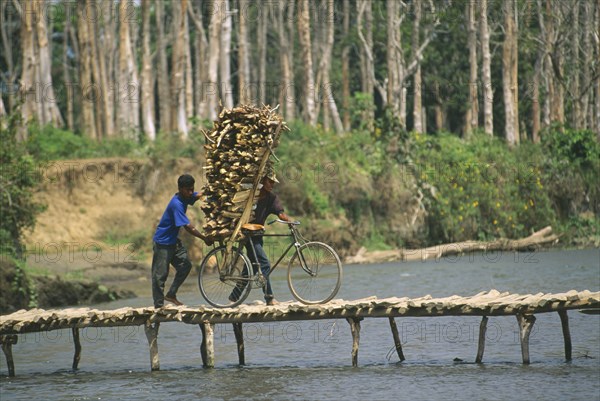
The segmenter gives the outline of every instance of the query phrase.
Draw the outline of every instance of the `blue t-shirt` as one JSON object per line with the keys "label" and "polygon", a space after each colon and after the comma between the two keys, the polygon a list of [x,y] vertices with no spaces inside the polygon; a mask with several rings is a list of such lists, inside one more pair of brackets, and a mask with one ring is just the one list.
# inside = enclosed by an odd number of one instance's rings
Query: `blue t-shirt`
{"label": "blue t-shirt", "polygon": [[194,192],[190,200],[185,200],[179,197],[179,194],[175,194],[167,206],[159,223],[153,238],[154,242],[161,245],[172,245],[176,244],[180,227],[189,224],[190,222],[186,215],[187,207],[189,205],[193,205],[196,200],[197,192]]}

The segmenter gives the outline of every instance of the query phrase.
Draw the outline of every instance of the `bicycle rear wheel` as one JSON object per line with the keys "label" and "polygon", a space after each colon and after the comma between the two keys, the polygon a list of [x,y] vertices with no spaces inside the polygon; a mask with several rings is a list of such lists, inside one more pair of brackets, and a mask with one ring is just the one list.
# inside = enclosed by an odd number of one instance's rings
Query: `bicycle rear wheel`
{"label": "bicycle rear wheel", "polygon": [[231,252],[226,259],[225,257],[227,250],[226,246],[221,246],[214,249],[206,255],[200,267],[198,278],[199,289],[202,295],[209,304],[216,307],[234,307],[242,303],[247,297],[251,288],[250,282],[248,280],[251,264],[248,258],[242,253],[238,253],[236,248],[232,248]]}
{"label": "bicycle rear wheel", "polygon": [[342,266],[338,255],[329,245],[319,242],[309,242],[299,247],[297,251],[290,260],[288,268],[288,283],[290,290],[295,298],[299,301],[305,304],[320,304],[330,301],[337,293],[341,285],[342,275]]}

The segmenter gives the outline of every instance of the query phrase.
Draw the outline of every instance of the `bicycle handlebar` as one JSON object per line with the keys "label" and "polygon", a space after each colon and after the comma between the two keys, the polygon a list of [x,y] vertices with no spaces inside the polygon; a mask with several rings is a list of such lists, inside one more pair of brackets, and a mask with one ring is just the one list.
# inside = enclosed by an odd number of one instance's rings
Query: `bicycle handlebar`
{"label": "bicycle handlebar", "polygon": [[295,221],[291,222],[279,219],[275,219],[271,221],[266,224],[271,225],[276,222],[279,223],[293,225],[300,225],[300,223],[299,221]]}

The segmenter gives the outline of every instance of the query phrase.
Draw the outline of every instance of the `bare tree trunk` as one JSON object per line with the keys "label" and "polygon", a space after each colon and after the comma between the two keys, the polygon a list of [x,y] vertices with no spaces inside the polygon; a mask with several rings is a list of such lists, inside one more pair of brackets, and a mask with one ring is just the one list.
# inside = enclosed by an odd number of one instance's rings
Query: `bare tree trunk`
{"label": "bare tree trunk", "polygon": [[229,8],[229,0],[224,0],[218,4],[220,4],[219,10],[222,16],[221,33],[221,44],[220,59],[219,63],[220,67],[220,81],[221,97],[226,108],[233,108],[233,97],[231,81],[230,52],[231,54],[231,42],[232,20]]}
{"label": "bare tree trunk", "polygon": [[534,69],[532,84],[532,140],[535,144],[540,142],[540,137],[539,135],[541,127],[541,120],[540,99],[539,88],[540,84],[539,79],[541,71],[543,60],[543,54],[540,54],[536,63]]}
{"label": "bare tree trunk", "polygon": [[292,15],[294,5],[293,1],[286,6],[286,0],[280,0],[279,4],[277,21],[278,25],[280,50],[280,59],[282,74],[282,79],[280,93],[280,102],[283,106],[283,112],[286,119],[290,120],[294,119],[295,115],[294,82],[293,77],[293,55],[291,50],[293,45],[290,41],[293,41],[293,24],[286,24]]}
{"label": "bare tree trunk", "polygon": [[[399,14],[401,3],[395,0],[387,0],[386,6],[387,10],[387,45],[386,60],[388,73],[387,92],[388,105],[395,116],[399,116],[401,107],[402,95],[402,86],[404,66],[401,51],[401,33],[400,24],[402,19]],[[404,120],[400,123],[404,126]]]}
{"label": "bare tree trunk", "polygon": [[130,8],[134,5],[127,0],[121,0],[119,6],[120,25],[119,26],[119,82],[120,89],[124,92],[118,104],[117,110],[119,130],[121,133],[133,131],[139,131],[139,115],[140,93],[139,81],[137,75],[137,68],[135,64],[135,58],[131,43],[130,26],[131,21],[130,12]]}
{"label": "bare tree trunk", "polygon": [[[23,97],[21,111],[24,122],[27,123],[33,120],[42,121],[42,116],[38,112],[37,104],[40,91],[37,87],[37,76],[36,67],[38,63],[35,47],[35,31],[34,27],[35,21],[35,13],[30,11],[33,7],[33,0],[27,0],[23,2],[24,14],[21,15],[22,26],[20,31],[21,37],[22,69],[20,86],[21,96]],[[25,129],[22,134],[26,134]],[[20,139],[25,139],[25,135]]]}
{"label": "bare tree trunk", "polygon": [[475,1],[468,1],[466,7],[466,14],[468,38],[469,58],[470,73],[469,74],[469,95],[465,120],[465,125],[464,136],[468,137],[471,130],[478,128],[478,117],[479,113],[477,83],[478,82],[477,75],[478,70],[477,59],[477,42],[476,19]]}
{"label": "bare tree trunk", "polygon": [[[0,21],[4,22],[0,26],[0,33],[2,40],[3,53],[7,68],[7,81],[11,86],[16,83],[16,78],[15,74],[12,47],[9,41],[7,30],[8,23],[4,23],[9,19],[6,15],[6,8],[9,7],[9,2],[5,1],[6,2],[0,2]],[[7,95],[8,103],[8,110],[12,111],[14,107],[14,94],[13,89],[9,90]],[[24,21],[22,17],[20,21]],[[5,112],[7,111],[5,107]]]}
{"label": "bare tree trunk", "polygon": [[150,141],[154,141],[156,137],[156,129],[154,119],[154,97],[152,59],[150,47],[150,10],[152,0],[142,0],[142,22],[143,26],[142,39],[142,74],[141,79],[142,123],[143,130],[146,136]]}
{"label": "bare tree trunk", "polygon": [[[332,52],[334,41],[334,0],[327,0],[326,36],[326,40],[322,58],[319,68],[322,73],[322,83],[323,93],[322,97],[324,102],[324,111],[329,110],[336,132],[341,133],[344,129],[342,123],[333,94],[333,84],[330,79],[330,73]],[[325,129],[329,129],[328,125]],[[320,87],[319,83],[316,84]]]}
{"label": "bare tree trunk", "polygon": [[90,63],[91,63],[92,75],[94,83],[94,87],[97,94],[94,99],[95,113],[95,122],[97,135],[100,140],[106,137],[107,133],[104,127],[104,123],[106,119],[102,105],[109,96],[103,83],[100,68],[101,60],[99,56],[101,53],[98,48],[98,36],[99,24],[95,23],[88,25],[91,58]]}
{"label": "bare tree trunk", "polygon": [[195,13],[193,3],[188,7],[188,10],[196,29],[195,42],[195,69],[194,90],[195,94],[194,101],[194,105],[195,113],[202,118],[208,118],[207,101],[204,93],[206,84],[208,80],[208,42],[206,36],[206,32],[203,25],[203,20],[202,11]]}
{"label": "bare tree trunk", "polygon": [[[72,90],[68,90],[72,83],[70,75],[70,65],[68,57],[69,39],[71,28],[71,23],[70,18],[66,18],[63,34],[63,52],[62,56],[63,70],[63,85],[65,86],[66,106],[66,115],[67,129],[74,132],[73,100],[73,95]],[[9,66],[9,75],[12,76],[11,70]]]}
{"label": "bare tree trunk", "polygon": [[[208,116],[211,120],[215,120],[217,116],[217,110],[219,102],[218,73],[221,39],[220,41],[222,15],[218,12],[214,12],[211,16],[209,29],[210,33],[209,46],[208,75],[208,81],[206,86],[205,84],[204,95],[207,98]],[[221,10],[220,6],[217,10]]]}
{"label": "bare tree trunk", "polygon": [[423,132],[422,111],[422,88],[421,69],[420,62],[416,55],[418,53],[420,44],[420,34],[421,12],[421,4],[420,0],[416,0],[413,5],[413,14],[414,12],[412,47],[412,53],[418,64],[414,75],[413,108],[413,118],[414,122],[413,126],[413,130],[417,132]]}
{"label": "bare tree trunk", "polygon": [[487,8],[488,0],[480,0],[480,28],[482,55],[482,74],[483,94],[484,116],[484,129],[487,135],[493,136],[493,91],[491,79],[491,59],[489,43],[490,39],[490,35],[488,21],[488,13]]}
{"label": "bare tree trunk", "polygon": [[157,46],[158,68],[157,75],[158,97],[158,103],[160,126],[160,130],[167,132],[171,132],[171,91],[169,83],[170,79],[166,49],[167,43],[164,29],[166,17],[163,1],[156,1],[155,6],[157,33]]}
{"label": "bare tree trunk", "polygon": [[[114,1],[105,3],[108,10],[103,13],[103,26],[102,35],[96,40],[101,78],[101,85],[106,96],[102,97],[102,107],[104,119],[104,127],[106,136],[113,136],[116,134],[115,125],[115,106],[115,102],[114,91],[119,92],[119,82],[115,74],[115,68],[114,57],[117,47],[117,42],[115,39],[116,33],[115,18],[113,18],[115,5]],[[116,89],[114,87],[116,81]]]}
{"label": "bare tree trunk", "polygon": [[301,57],[304,73],[304,83],[303,87],[304,97],[304,114],[306,119],[310,125],[315,125],[317,119],[315,106],[314,91],[315,88],[313,75],[312,56],[310,33],[310,17],[308,0],[298,0],[298,27],[299,39],[301,50]]}
{"label": "bare tree trunk", "polygon": [[267,6],[270,2],[265,2],[262,10],[261,17],[258,22],[258,45],[259,63],[258,67],[259,71],[258,84],[258,100],[259,104],[267,103],[266,96],[266,76],[267,54],[267,33],[269,9]]}
{"label": "bare tree trunk", "polygon": [[519,133],[516,129],[518,122],[518,117],[515,113],[515,88],[513,86],[514,81],[513,77],[514,57],[513,50],[515,38],[514,15],[514,0],[506,0],[503,5],[505,36],[503,46],[502,59],[503,88],[505,111],[505,134],[507,142],[510,146],[518,145],[519,139]]}
{"label": "bare tree trunk", "polygon": [[445,113],[443,108],[443,104],[440,93],[439,88],[439,83],[435,81],[433,88],[435,100],[434,110],[436,129],[439,133],[444,127],[445,121]]}
{"label": "bare tree trunk", "polygon": [[576,2],[572,5],[573,9],[572,14],[573,18],[572,22],[570,35],[572,56],[571,59],[572,66],[571,94],[573,99],[572,104],[573,109],[571,115],[572,126],[576,129],[581,129],[584,124],[581,113],[580,92],[580,74],[581,68],[579,46],[580,33],[579,18],[579,2]]}
{"label": "bare tree trunk", "polygon": [[[186,121],[195,116],[194,113],[193,72],[190,36],[190,29],[187,10],[183,15],[184,27],[184,42],[185,70],[185,101]],[[188,3],[188,9],[190,6]]]}
{"label": "bare tree trunk", "polygon": [[[594,4],[589,1],[583,2],[585,18],[583,33],[583,52],[582,75],[585,85],[590,83],[590,66],[593,61],[594,51],[591,38],[593,34],[594,12]],[[593,127],[592,126],[589,110],[589,102],[593,95],[593,87],[588,93],[582,95],[580,103],[583,128],[588,129]],[[595,56],[600,58],[600,55]]]}
{"label": "bare tree trunk", "polygon": [[51,71],[52,61],[51,52],[48,39],[48,31],[46,23],[47,18],[44,14],[46,7],[46,0],[40,2],[33,6],[39,8],[36,25],[37,35],[38,60],[39,76],[39,81],[43,86],[43,90],[41,100],[42,113],[44,117],[42,124],[50,124],[61,127],[65,124],[58,108],[57,98],[55,94]]}
{"label": "bare tree trunk", "polygon": [[171,111],[172,129],[180,134],[185,140],[188,135],[188,131],[185,102],[186,98],[185,93],[185,69],[186,63],[185,48],[187,44],[185,41],[185,24],[184,20],[187,15],[187,0],[181,0],[181,2],[173,2],[173,25],[175,28],[175,40],[173,44],[172,57],[172,86],[171,91],[172,107]]}
{"label": "bare tree trunk", "polygon": [[[82,93],[81,108],[82,110],[81,115],[82,119],[81,126],[83,133],[90,138],[97,140],[98,138],[96,130],[95,119],[94,106],[90,99],[93,99],[94,94],[93,90],[92,69],[91,64],[92,56],[89,36],[91,30],[90,23],[84,18],[78,18],[79,58],[79,89]],[[84,15],[86,8],[86,2],[79,2],[79,15]]]}
{"label": "bare tree trunk", "polygon": [[350,4],[349,0],[343,0],[343,34],[345,42],[342,52],[342,111],[342,118],[344,129],[349,131],[351,118],[350,113],[350,66],[349,68],[350,60],[350,51],[351,49],[349,41],[350,29]]}
{"label": "bare tree trunk", "polygon": [[[595,125],[594,125],[597,136],[598,141],[600,141],[600,78],[596,76],[595,103]],[[596,20],[595,25],[597,28],[600,24],[600,4],[596,3]],[[600,58],[600,39],[596,34],[595,38],[596,44],[596,59]]]}
{"label": "bare tree trunk", "polygon": [[[239,10],[238,9],[239,17],[238,60],[238,81],[239,103],[244,104],[250,104],[252,99],[252,94],[250,90],[250,68],[249,55],[248,32],[247,16],[248,10],[248,0],[238,0]],[[284,32],[282,32],[282,22],[281,17],[278,21],[280,36],[280,46],[283,47],[282,45]],[[290,72],[282,68],[283,81],[286,81],[287,77],[285,75]],[[283,65],[286,49],[281,49],[282,66]]]}

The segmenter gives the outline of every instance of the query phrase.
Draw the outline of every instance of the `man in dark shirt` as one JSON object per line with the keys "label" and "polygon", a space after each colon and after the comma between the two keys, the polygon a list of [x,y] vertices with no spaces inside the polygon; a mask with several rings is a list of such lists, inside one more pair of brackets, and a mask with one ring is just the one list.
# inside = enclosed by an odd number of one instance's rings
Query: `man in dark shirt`
{"label": "man in dark shirt", "polygon": [[[285,214],[278,196],[272,192],[275,183],[279,182],[276,177],[274,172],[270,172],[261,181],[262,185],[254,211],[254,219],[250,223],[264,225],[267,217],[271,214],[277,215],[279,219],[287,221],[293,221],[290,217]],[[246,253],[252,263],[256,263],[254,256],[254,252],[264,275],[270,270],[270,263],[263,246],[263,236],[252,237],[252,244],[255,248],[253,253],[251,243],[246,243]],[[263,288],[265,301],[267,305],[274,305],[278,303],[274,298],[270,281],[267,277],[267,285]],[[230,300],[235,301],[239,295],[237,287],[231,295]]]}
{"label": "man in dark shirt", "polygon": [[[165,300],[176,305],[183,305],[176,297],[177,291],[187,277],[191,269],[192,265],[188,257],[187,250],[178,237],[180,228],[184,227],[188,233],[207,242],[206,238],[191,224],[185,213],[188,205],[192,205],[200,198],[200,194],[194,191],[195,180],[190,174],[184,174],[178,178],[178,191],[171,199],[159,223],[153,238],[154,244],[153,249],[152,272],[152,291],[155,309],[163,306]],[[165,283],[168,276],[170,263],[176,270],[176,275],[170,288],[165,297],[164,292]]]}

